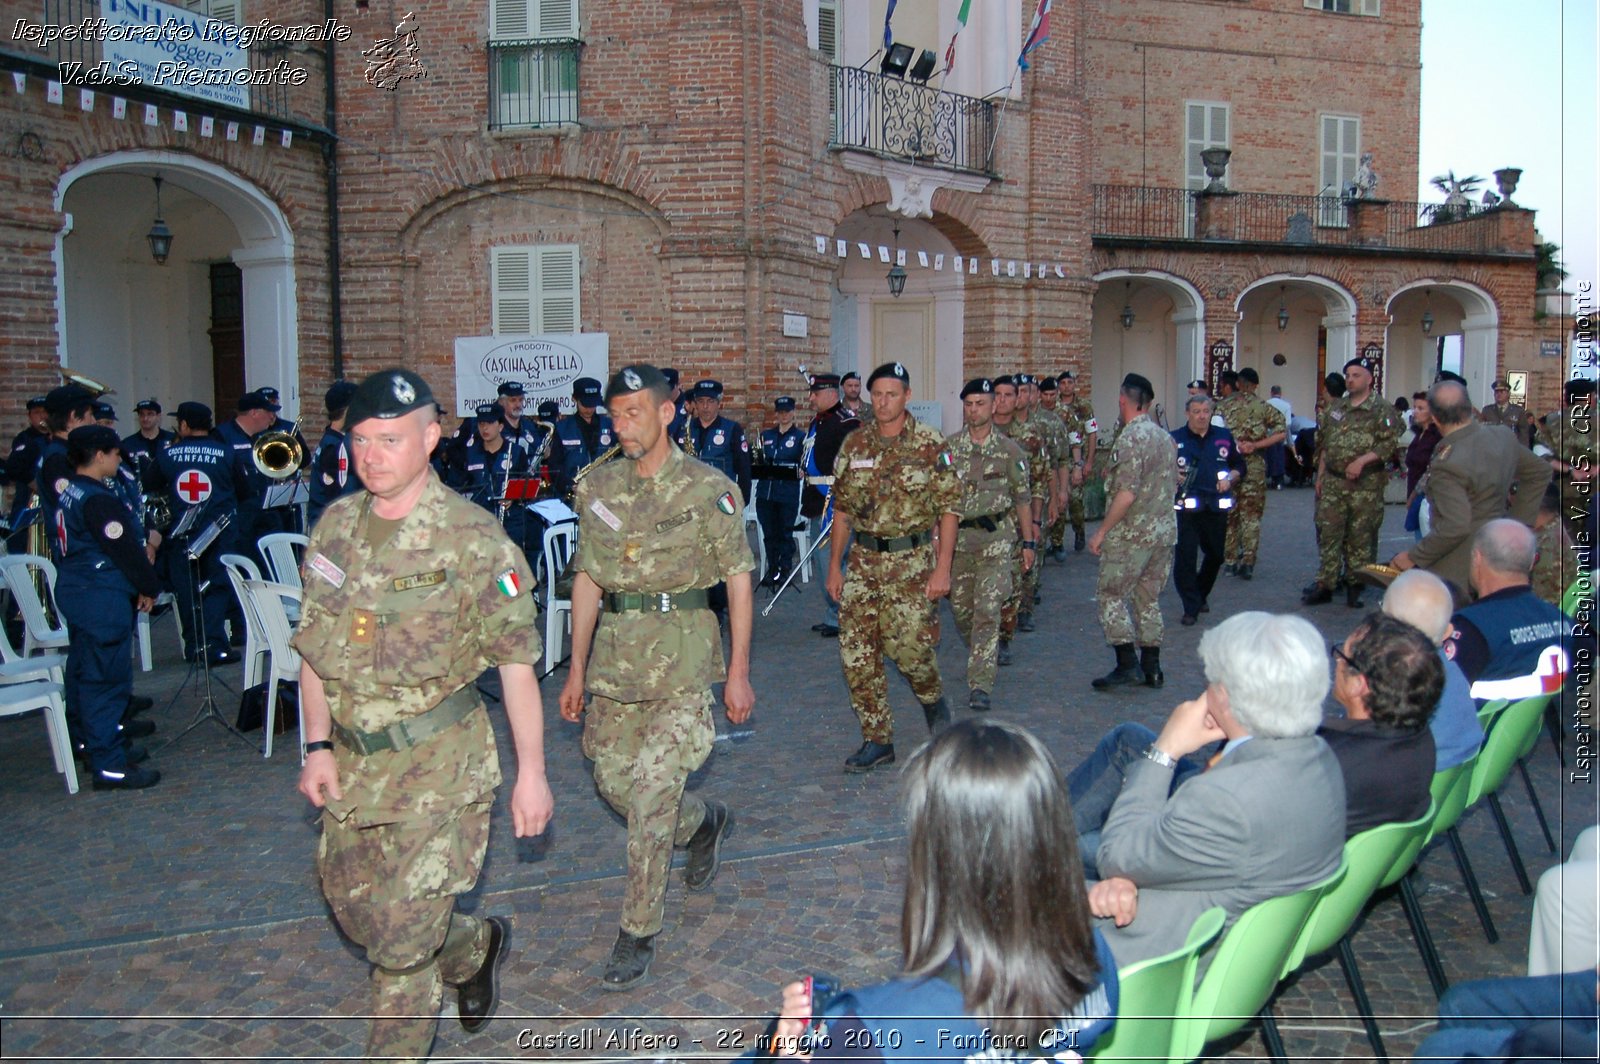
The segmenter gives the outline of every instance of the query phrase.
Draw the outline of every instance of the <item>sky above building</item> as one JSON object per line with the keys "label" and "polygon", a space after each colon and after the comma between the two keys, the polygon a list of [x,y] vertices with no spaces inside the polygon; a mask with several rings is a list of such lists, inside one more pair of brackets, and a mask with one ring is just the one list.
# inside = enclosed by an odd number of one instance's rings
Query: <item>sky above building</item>
{"label": "sky above building", "polygon": [[[1452,169],[1456,175],[1476,175],[1494,189],[1493,170],[1513,166],[1524,170],[1513,201],[1538,212],[1536,222],[1545,240],[1561,245],[1561,259],[1569,274],[1565,288],[1574,293],[1578,280],[1599,281],[1596,249],[1600,249],[1600,156],[1596,156],[1600,130],[1596,0],[1528,0],[1514,5],[1498,0],[1423,0],[1421,107],[1418,200],[1437,203],[1443,196],[1429,185],[1431,178]],[[1398,199],[1404,192],[1395,188],[1387,194]]]}

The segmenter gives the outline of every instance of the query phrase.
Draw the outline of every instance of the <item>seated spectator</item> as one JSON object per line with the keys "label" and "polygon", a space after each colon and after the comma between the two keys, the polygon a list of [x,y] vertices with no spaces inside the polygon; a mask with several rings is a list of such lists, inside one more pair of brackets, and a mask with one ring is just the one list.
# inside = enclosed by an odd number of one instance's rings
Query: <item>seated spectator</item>
{"label": "seated spectator", "polygon": [[[1038,739],[1015,725],[968,719],[943,732],[917,753],[905,771],[909,853],[901,931],[904,975],[895,981],[813,1001],[805,981],[785,985],[771,1048],[772,1055],[867,1061],[899,1059],[914,1046],[916,1059],[1030,1059],[1066,1048],[1082,1053],[1111,1028],[1118,1001],[1116,966],[1104,940],[1092,927],[1071,824],[1071,810],[1054,761]],[[806,1020],[822,1016],[822,1028],[808,1031]]]}
{"label": "seated spectator", "polygon": [[1529,949],[1528,975],[1539,976],[1586,970],[1600,963],[1600,916],[1597,912],[1597,898],[1600,894],[1600,827],[1590,826],[1579,835],[1566,862],[1548,869],[1540,878],[1535,893]]}
{"label": "seated spectator", "polygon": [[1317,732],[1334,752],[1343,774],[1346,796],[1346,837],[1384,824],[1414,820],[1428,811],[1436,748],[1427,725],[1443,688],[1443,669],[1434,646],[1415,626],[1382,613],[1372,613],[1339,645],[1331,646],[1334,659],[1333,696],[1345,711],[1345,717],[1326,720]]}
{"label": "seated spectator", "polygon": [[1531,579],[1531,586],[1539,598],[1559,607],[1567,589],[1583,570],[1582,560],[1566,529],[1565,522],[1560,520],[1561,506],[1559,487],[1553,485],[1544,493],[1533,527],[1535,532],[1537,556]]}
{"label": "seated spectator", "polygon": [[1439,1030],[1422,1042],[1413,1059],[1417,1061],[1460,1061],[1486,1059],[1496,1061],[1595,1061],[1597,1054],[1597,1004],[1600,1000],[1600,983],[1595,968],[1572,973],[1523,978],[1489,979],[1455,984],[1439,1001]]}
{"label": "seated spectator", "polygon": [[[1198,698],[1178,706],[1141,756],[1121,762],[1114,773],[1119,791],[1102,828],[1094,861],[1105,878],[1090,889],[1090,910],[1115,925],[1103,929],[1119,965],[1125,966],[1179,947],[1196,917],[1213,906],[1223,906],[1231,919],[1258,902],[1300,890],[1329,876],[1339,865],[1345,833],[1345,789],[1339,765],[1325,742],[1315,734],[1330,681],[1325,643],[1310,622],[1296,616],[1247,611],[1230,618],[1204,635],[1199,648],[1209,686]],[[1205,772],[1192,772],[1174,787],[1179,760],[1220,739],[1226,744]],[[1078,787],[1103,791],[1109,781],[1079,779]]]}
{"label": "seated spectator", "polygon": [[1477,601],[1456,613],[1452,620],[1454,634],[1445,643],[1445,652],[1455,660],[1471,685],[1472,697],[1480,702],[1497,699],[1516,700],[1559,690],[1568,664],[1564,645],[1572,632],[1569,620],[1558,608],[1536,597],[1529,583],[1536,552],[1534,532],[1517,520],[1502,517],[1484,524],[1475,535],[1471,556],[1471,582],[1478,595]]}
{"label": "seated spectator", "polygon": [[1443,652],[1442,645],[1452,630],[1450,620],[1454,605],[1450,590],[1440,578],[1427,570],[1413,569],[1398,576],[1387,589],[1381,605],[1382,612],[1412,625],[1422,632],[1434,645],[1444,673],[1444,689],[1429,722],[1436,752],[1435,771],[1441,771],[1459,764],[1476,754],[1483,742],[1483,730],[1469,689],[1470,685],[1458,665]]}

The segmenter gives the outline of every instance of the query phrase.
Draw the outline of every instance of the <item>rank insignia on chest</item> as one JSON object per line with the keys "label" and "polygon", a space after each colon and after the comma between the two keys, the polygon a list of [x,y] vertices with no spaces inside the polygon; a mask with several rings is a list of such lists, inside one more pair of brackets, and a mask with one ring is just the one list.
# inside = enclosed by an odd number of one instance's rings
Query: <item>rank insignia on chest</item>
{"label": "rank insignia on chest", "polygon": [[692,519],[692,511],[685,511],[674,517],[659,522],[655,525],[657,533],[663,533],[688,522]]}
{"label": "rank insignia on chest", "polygon": [[1342,421],[1344,417],[1344,412],[1341,410],[1334,410],[1329,412],[1330,418],[1335,421]]}
{"label": "rank insignia on chest", "polygon": [[725,514],[732,515],[739,511],[732,492],[725,492],[720,495],[716,501],[716,505],[719,510]]}
{"label": "rank insignia on chest", "polygon": [[508,569],[497,575],[496,582],[499,589],[506,597],[513,598],[517,597],[522,589],[521,579],[515,569]]}
{"label": "rank insignia on chest", "polygon": [[358,644],[371,644],[375,638],[376,616],[371,612],[359,609],[354,611],[352,618],[350,642]]}

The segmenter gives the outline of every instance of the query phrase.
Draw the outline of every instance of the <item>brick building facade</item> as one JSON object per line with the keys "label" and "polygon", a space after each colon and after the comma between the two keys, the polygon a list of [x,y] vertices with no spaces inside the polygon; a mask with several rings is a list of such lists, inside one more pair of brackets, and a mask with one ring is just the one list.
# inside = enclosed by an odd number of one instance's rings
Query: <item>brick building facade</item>
{"label": "brick building facade", "polygon": [[[961,381],[1004,369],[1084,371],[1103,407],[1126,368],[1148,371],[1170,405],[1223,339],[1270,383],[1276,354],[1291,392],[1368,343],[1386,347],[1397,389],[1432,374],[1433,344],[1401,326],[1428,308],[1440,334],[1461,333],[1463,366],[1480,400],[1500,368],[1536,370],[1538,396],[1559,386],[1560,366],[1538,372],[1529,212],[1510,211],[1438,225],[1407,203],[1350,208],[1327,188],[1369,150],[1383,179],[1375,194],[1408,201],[1416,178],[1419,0],[1110,0],[1055,4],[1050,38],[1020,75],[1014,62],[1033,0],[975,0],[952,70],[941,69],[959,0],[901,0],[892,26],[910,69],[880,73],[885,0],[449,1],[229,4],[238,21],[311,26],[332,17],[351,34],[332,46],[334,101],[324,99],[324,43],[251,50],[252,64],[284,59],[309,71],[307,84],[236,110],[157,90],[127,90],[128,117],[110,114],[108,89],[84,112],[71,85],[58,105],[45,97],[59,51],[16,38],[15,20],[45,21],[42,4],[5,1],[4,64],[26,84],[5,92],[0,306],[6,319],[0,410],[53,383],[57,365],[113,377],[125,396],[218,397],[225,416],[233,382],[279,385],[315,427],[327,382],[397,362],[423,370],[452,405],[455,339],[530,331],[607,333],[612,363],[647,359],[726,382],[730,415],[759,422],[774,396],[799,389],[798,364],[863,370],[893,357],[912,367],[916,398],[942,402],[946,427],[958,422]],[[369,81],[368,51],[407,15],[423,76],[385,89]],[[1199,147],[1230,146],[1229,195],[1193,198]],[[158,172],[175,238],[172,260],[157,267],[144,250]],[[241,329],[218,328],[230,262],[238,266]],[[889,295],[882,255],[907,254],[905,293]],[[939,62],[924,84],[913,76],[924,49]],[[77,18],[101,5],[49,4]],[[214,137],[197,135],[201,115],[218,120]],[[242,123],[237,142],[220,135],[226,120]]]}

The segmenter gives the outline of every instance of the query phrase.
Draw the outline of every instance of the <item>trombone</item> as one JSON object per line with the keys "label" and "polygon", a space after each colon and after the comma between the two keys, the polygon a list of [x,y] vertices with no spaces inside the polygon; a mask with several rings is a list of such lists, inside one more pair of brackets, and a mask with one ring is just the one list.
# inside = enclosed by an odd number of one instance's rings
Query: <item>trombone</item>
{"label": "trombone", "polygon": [[281,480],[294,476],[305,463],[307,457],[306,446],[299,440],[298,433],[301,418],[297,418],[290,431],[276,430],[261,433],[252,443],[252,459],[257,470],[270,479]]}

